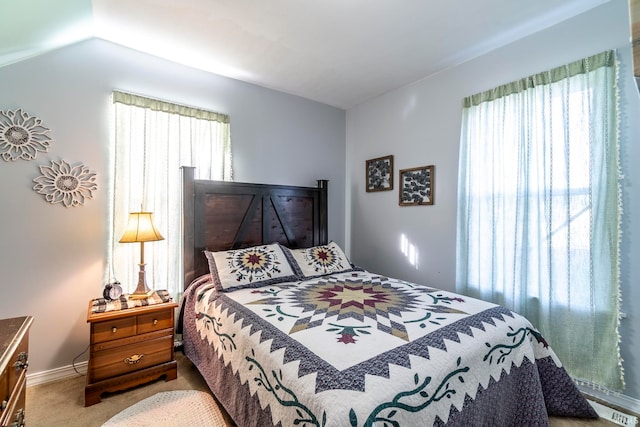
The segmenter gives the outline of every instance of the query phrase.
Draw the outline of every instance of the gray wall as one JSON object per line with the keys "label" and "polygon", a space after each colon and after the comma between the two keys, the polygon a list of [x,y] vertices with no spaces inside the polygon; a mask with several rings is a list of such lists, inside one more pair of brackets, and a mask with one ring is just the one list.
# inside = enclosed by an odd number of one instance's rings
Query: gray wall
{"label": "gray wall", "polygon": [[[90,299],[101,295],[105,262],[105,245],[107,229],[108,147],[110,140],[110,93],[117,89],[230,114],[235,181],[315,186],[315,179],[329,179],[329,237],[342,244],[344,236],[345,139],[345,111],[336,108],[175,64],[103,41],[94,39],[0,69],[0,110],[13,110],[19,107],[43,120],[55,141],[48,153],[42,154],[34,161],[0,162],[0,198],[2,202],[0,233],[2,252],[0,259],[0,318],[29,314],[35,317],[31,338],[30,373],[34,374],[69,365],[88,345],[87,307]],[[99,187],[93,198],[80,207],[71,208],[47,203],[32,189],[33,179],[39,175],[38,166],[62,159],[71,163],[82,162],[98,174]],[[86,353],[79,360],[86,360]]]}
{"label": "gray wall", "polygon": [[[622,150],[624,213],[622,254],[623,310],[628,315],[622,322],[622,355],[625,361],[627,385],[626,396],[640,399],[640,372],[635,349],[640,348],[640,310],[634,302],[640,298],[640,225],[640,169],[632,161],[640,158],[640,99],[631,78],[628,9],[626,1],[612,1],[575,18],[411,85],[389,93],[349,110],[347,114],[347,198],[350,202],[347,208],[347,239],[352,261],[370,270],[450,290],[455,288],[455,256],[458,158],[462,99],[466,96],[609,49],[619,48],[621,55]],[[366,159],[392,154],[395,158],[395,178],[397,183],[399,169],[435,164],[435,206],[399,207],[397,186],[393,192],[365,193],[364,168]],[[416,248],[419,258],[417,267],[411,265],[399,248],[402,234]]]}

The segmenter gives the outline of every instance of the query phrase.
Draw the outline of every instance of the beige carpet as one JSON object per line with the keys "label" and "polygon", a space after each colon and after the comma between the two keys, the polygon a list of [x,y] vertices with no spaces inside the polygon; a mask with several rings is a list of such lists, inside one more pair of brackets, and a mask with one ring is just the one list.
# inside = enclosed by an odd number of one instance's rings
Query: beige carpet
{"label": "beige carpet", "polygon": [[[140,401],[161,392],[177,390],[196,390],[209,393],[208,387],[195,367],[181,352],[176,352],[176,359],[178,363],[178,379],[166,382],[161,380],[137,387],[124,392],[103,394],[101,403],[84,408],[84,389],[86,380],[86,376],[78,376],[31,387],[27,383],[26,408],[26,426],[31,427],[99,427],[117,414]],[[233,423],[223,411],[227,427],[233,427]]]}

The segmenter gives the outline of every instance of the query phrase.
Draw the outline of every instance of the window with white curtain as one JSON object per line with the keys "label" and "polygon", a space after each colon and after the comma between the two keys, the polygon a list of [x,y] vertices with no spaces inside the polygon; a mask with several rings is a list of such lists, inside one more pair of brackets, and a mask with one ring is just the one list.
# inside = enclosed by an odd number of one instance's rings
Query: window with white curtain
{"label": "window with white curtain", "polygon": [[113,102],[113,121],[111,211],[108,251],[108,280],[115,278],[121,282],[125,292],[132,292],[137,286],[140,257],[138,243],[118,243],[126,226],[129,212],[152,211],[155,224],[165,239],[144,244],[147,285],[154,290],[167,289],[176,299],[183,290],[182,255],[182,177],[181,166],[194,166],[197,179],[231,180],[231,148],[229,119],[227,115],[121,92],[114,91],[112,96]]}
{"label": "window with white curtain", "polygon": [[622,363],[619,352],[620,284],[619,258],[621,202],[619,182],[618,100],[617,85],[618,66],[614,51],[609,51],[466,98],[464,102],[459,170],[457,260],[456,284],[458,292],[504,305],[526,316],[545,336],[570,374],[577,380],[598,387],[620,391],[624,386]]}

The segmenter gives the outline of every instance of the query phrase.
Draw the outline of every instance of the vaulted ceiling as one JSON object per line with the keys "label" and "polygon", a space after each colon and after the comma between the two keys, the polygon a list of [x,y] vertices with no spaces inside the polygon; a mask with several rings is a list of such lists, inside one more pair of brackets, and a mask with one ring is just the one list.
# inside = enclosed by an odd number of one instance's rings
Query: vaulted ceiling
{"label": "vaulted ceiling", "polygon": [[200,69],[311,99],[345,109],[383,93],[416,81],[565,20],[610,0],[256,0],[14,0],[0,2],[0,67],[91,37],[96,37]]}

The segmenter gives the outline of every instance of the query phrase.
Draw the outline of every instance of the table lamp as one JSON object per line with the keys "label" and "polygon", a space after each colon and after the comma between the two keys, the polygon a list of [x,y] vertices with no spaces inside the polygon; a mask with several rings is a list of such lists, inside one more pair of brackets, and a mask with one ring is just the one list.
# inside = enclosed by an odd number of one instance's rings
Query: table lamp
{"label": "table lamp", "polygon": [[153,292],[147,287],[145,275],[144,244],[146,242],[163,240],[164,238],[154,225],[153,220],[152,212],[131,212],[129,216],[127,227],[119,242],[122,243],[140,243],[140,267],[138,284],[134,292],[130,294],[130,298],[137,299],[147,298]]}

